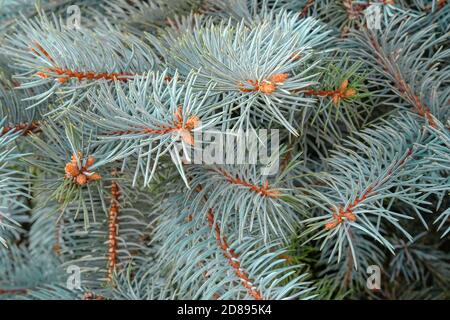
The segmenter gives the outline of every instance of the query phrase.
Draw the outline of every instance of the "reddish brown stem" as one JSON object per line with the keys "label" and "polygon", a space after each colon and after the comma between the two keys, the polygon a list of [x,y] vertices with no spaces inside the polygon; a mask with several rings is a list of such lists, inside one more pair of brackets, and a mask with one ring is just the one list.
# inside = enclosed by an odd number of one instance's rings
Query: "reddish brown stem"
{"label": "reddish brown stem", "polygon": [[107,80],[111,80],[128,81],[134,75],[129,73],[98,73],[90,71],[79,71],[62,68],[56,66],[56,62],[51,56],[40,44],[35,42],[37,49],[31,48],[31,52],[32,51],[42,57],[46,57],[54,66],[50,68],[47,68],[42,71],[36,73],[36,75],[42,78],[49,78],[51,73],[54,73],[61,77],[55,79],[61,83],[65,83],[67,81],[72,78],[78,79],[78,81],[87,80],[99,80],[103,79]]}
{"label": "reddish brown stem", "polygon": [[22,294],[26,294],[27,292],[27,290],[25,289],[10,289],[12,290],[4,289],[0,289],[0,295],[11,295]]}
{"label": "reddish brown stem", "polygon": [[40,131],[40,123],[37,121],[33,121],[29,123],[22,123],[14,125],[12,125],[2,128],[0,136],[8,133],[12,131],[19,132],[19,131],[24,135],[28,135],[32,133],[36,133]]}
{"label": "reddish brown stem", "polygon": [[305,4],[302,10],[300,11],[299,16],[300,17],[302,18],[307,16],[308,11],[310,7],[314,4],[315,0],[308,0]]}
{"label": "reddish brown stem", "polygon": [[82,298],[82,300],[106,300],[106,298],[104,296],[98,295],[92,292],[85,292]]}
{"label": "reddish brown stem", "polygon": [[108,226],[108,268],[107,277],[109,282],[112,280],[114,271],[116,267],[117,261],[117,249],[118,217],[119,212],[120,208],[120,198],[121,194],[119,186],[117,182],[113,181],[111,188],[111,206],[109,211]]}
{"label": "reddish brown stem", "polygon": [[[437,126],[431,111],[427,105],[423,104],[420,98],[415,93],[411,86],[406,82],[402,74],[392,65],[381,59],[377,59],[377,62],[394,78],[394,82],[396,87],[408,102],[412,104],[415,108],[418,114],[425,119],[426,119],[431,127],[436,128]],[[385,55],[377,39],[370,33],[370,41],[372,46],[378,55],[384,57]]]}
{"label": "reddish brown stem", "polygon": [[279,198],[280,194],[278,190],[274,190],[270,188],[267,179],[266,182],[263,186],[259,186],[246,181],[238,177],[234,177],[229,173],[222,169],[221,169],[214,170],[224,176],[226,180],[230,183],[243,186],[249,188],[249,189],[266,197],[275,198]]}
{"label": "reddish brown stem", "polygon": [[42,71],[35,74],[40,77],[45,79],[50,77],[50,73],[54,73],[61,77],[56,78],[57,82],[64,83],[70,79],[75,77],[78,81],[87,80],[100,80],[102,79],[109,80],[128,81],[134,75],[127,73],[107,73],[105,72],[101,73],[97,73],[89,71],[75,71],[67,69],[63,69],[58,67],[51,67],[53,68],[48,68]]}
{"label": "reddish brown stem", "polygon": [[216,239],[217,243],[219,247],[222,251],[224,256],[228,261],[229,265],[233,268],[236,275],[241,281],[241,283],[250,295],[256,300],[263,300],[263,295],[251,284],[253,283],[250,279],[248,273],[241,268],[241,264],[238,256],[233,249],[231,249],[225,237],[221,235],[220,227],[217,222],[214,224],[215,218],[212,209],[209,209],[208,216],[208,221],[209,227],[215,231]]}

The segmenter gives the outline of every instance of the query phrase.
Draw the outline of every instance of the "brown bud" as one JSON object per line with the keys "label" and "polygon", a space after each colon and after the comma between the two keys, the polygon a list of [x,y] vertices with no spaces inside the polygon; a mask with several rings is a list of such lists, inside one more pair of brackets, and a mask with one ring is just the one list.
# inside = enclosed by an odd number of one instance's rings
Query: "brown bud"
{"label": "brown bud", "polygon": [[93,173],[87,177],[88,181],[96,181],[101,180],[101,176],[97,173]]}
{"label": "brown bud", "polygon": [[184,129],[180,129],[179,132],[180,135],[182,140],[188,144],[190,145],[194,145],[194,138],[188,130]]}
{"label": "brown bud", "polygon": [[87,182],[87,177],[83,174],[79,174],[76,178],[76,183],[80,185],[81,186],[86,184]]}
{"label": "brown bud", "polygon": [[273,82],[264,81],[259,87],[259,91],[260,91],[266,94],[270,94],[274,92],[276,88],[275,84],[271,83]]}
{"label": "brown bud", "polygon": [[88,160],[86,162],[86,167],[88,168],[92,166],[95,162],[95,158],[91,156],[89,156]]}
{"label": "brown bud", "polygon": [[325,225],[325,229],[330,230],[330,229],[334,229],[337,225],[338,223],[337,221],[333,221],[329,223],[328,223]]}
{"label": "brown bud", "polygon": [[352,88],[348,89],[347,89],[344,94],[345,97],[350,97],[355,96],[356,92],[356,90]]}
{"label": "brown bud", "polygon": [[42,72],[37,72],[36,75],[41,78],[44,79],[48,78],[48,75],[46,73]]}
{"label": "brown bud", "polygon": [[270,77],[270,81],[276,83],[276,84],[280,84],[284,83],[287,79],[288,78],[288,74],[287,73],[284,73],[280,74],[275,74]]}
{"label": "brown bud", "polygon": [[66,174],[72,177],[74,177],[78,176],[80,172],[79,171],[78,167],[72,163],[67,163],[65,167],[65,170]]}
{"label": "brown bud", "polygon": [[341,93],[345,92],[346,88],[347,90],[348,84],[348,80],[344,80],[341,84],[339,90]]}
{"label": "brown bud", "polygon": [[199,117],[195,116],[190,116],[186,122],[186,129],[191,130],[195,128],[199,125],[200,120]]}
{"label": "brown bud", "polygon": [[335,105],[337,105],[340,101],[340,96],[338,95],[333,95],[333,96],[332,100]]}

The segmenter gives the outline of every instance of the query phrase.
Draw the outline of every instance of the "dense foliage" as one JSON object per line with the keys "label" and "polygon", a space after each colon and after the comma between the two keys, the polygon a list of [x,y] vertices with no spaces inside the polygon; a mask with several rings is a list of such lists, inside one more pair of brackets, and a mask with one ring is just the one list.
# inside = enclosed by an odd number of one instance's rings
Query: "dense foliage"
{"label": "dense foliage", "polygon": [[[108,0],[5,0],[0,2],[0,299],[429,299],[450,298],[450,68],[450,6],[446,0],[335,1],[323,0]],[[215,145],[205,132],[226,132],[226,138],[255,135],[258,141],[279,142],[279,149],[270,148],[272,157],[265,163],[249,160],[258,152],[253,145],[245,153],[249,161],[190,161],[185,152],[192,147],[210,152]],[[374,266],[379,269],[381,282],[377,288],[367,284]],[[232,147],[225,156],[240,152]]]}

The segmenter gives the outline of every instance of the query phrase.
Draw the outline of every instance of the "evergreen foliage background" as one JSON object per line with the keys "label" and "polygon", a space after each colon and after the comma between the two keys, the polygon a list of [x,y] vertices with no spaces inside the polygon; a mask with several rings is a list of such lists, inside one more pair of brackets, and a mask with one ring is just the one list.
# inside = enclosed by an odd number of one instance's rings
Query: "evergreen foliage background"
{"label": "evergreen foliage background", "polygon": [[[0,5],[0,299],[448,299],[450,295],[450,74],[449,70],[450,6],[446,0],[335,1],[321,0],[99,0],[1,0]],[[223,130],[279,129],[281,146],[279,171],[268,177],[261,175],[261,165],[184,164],[175,146],[192,144],[195,132],[215,128]],[[380,266],[382,283],[379,290],[367,289],[368,266]],[[364,10],[373,5],[381,9],[380,29],[368,28]],[[81,288],[70,288],[67,283],[74,266],[81,269]],[[80,29],[70,23],[75,4],[81,11]]]}

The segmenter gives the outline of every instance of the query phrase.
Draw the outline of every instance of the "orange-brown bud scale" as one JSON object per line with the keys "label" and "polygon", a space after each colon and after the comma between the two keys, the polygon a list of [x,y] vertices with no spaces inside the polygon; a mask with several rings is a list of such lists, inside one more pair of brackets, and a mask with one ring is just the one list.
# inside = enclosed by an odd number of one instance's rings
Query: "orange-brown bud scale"
{"label": "orange-brown bud scale", "polygon": [[338,105],[343,98],[349,98],[355,96],[357,92],[356,89],[352,88],[348,88],[349,82],[347,79],[340,84],[338,89],[334,90],[312,90],[303,91],[306,95],[327,97],[325,96],[331,97],[332,101],[335,105]]}
{"label": "orange-brown bud scale", "polygon": [[287,73],[283,73],[281,74],[274,74],[274,75],[270,77],[270,81],[273,82],[277,83],[282,84],[288,79],[288,75]]}
{"label": "orange-brown bud scale", "polygon": [[84,186],[91,181],[97,181],[101,179],[101,177],[98,173],[92,172],[88,169],[95,163],[95,159],[90,156],[87,160],[85,165],[81,167],[78,164],[78,158],[81,159],[83,153],[79,152],[77,157],[74,153],[71,157],[71,161],[65,165],[65,174],[66,172],[65,178],[70,180],[76,184],[80,186]]}
{"label": "orange-brown bud scale", "polygon": [[193,145],[194,143],[194,138],[191,131],[200,125],[200,119],[197,115],[192,115],[187,119],[185,124],[183,125],[182,109],[180,106],[174,114],[174,118],[172,126],[161,126],[157,129],[148,127],[136,130],[120,131],[111,132],[110,134],[114,135],[135,134],[157,134],[161,135],[171,133],[178,133],[182,140],[188,144]]}
{"label": "orange-brown bud scale", "polygon": [[76,183],[81,186],[85,185],[87,182],[87,178],[84,174],[80,174],[76,176]]}
{"label": "orange-brown bud scale", "polygon": [[86,167],[88,167],[88,168],[92,166],[92,164],[93,166],[95,162],[95,158],[91,156],[89,156],[87,161],[86,162]]}
{"label": "orange-brown bud scale", "polygon": [[97,173],[94,173],[90,175],[89,174],[88,179],[90,181],[96,181],[101,180],[101,176]]}
{"label": "orange-brown bud scale", "polygon": [[263,81],[263,82],[259,87],[259,91],[266,94],[272,94],[276,89],[276,85],[274,83],[270,82]]}
{"label": "orange-brown bud scale", "polygon": [[249,88],[245,87],[244,83],[239,82],[239,90],[246,93],[253,92],[261,92],[265,94],[271,94],[276,91],[278,85],[282,85],[287,80],[289,75],[286,72],[281,74],[275,74],[266,79],[260,80],[249,80],[245,81],[254,88]]}
{"label": "orange-brown bud scale", "polygon": [[183,141],[190,145],[194,145],[194,138],[191,132],[194,129],[200,124],[200,118],[195,115],[190,116],[186,121],[185,125],[183,127],[183,121],[182,110],[181,105],[174,115],[174,122],[172,128],[168,128],[168,132],[178,132],[180,136]]}
{"label": "orange-brown bud scale", "polygon": [[66,174],[70,175],[70,176],[74,177],[78,176],[80,172],[79,171],[78,167],[72,163],[67,163],[65,167],[65,170]]}
{"label": "orange-brown bud scale", "polygon": [[348,221],[354,222],[358,219],[357,218],[353,211],[356,206],[363,201],[369,196],[371,195],[373,191],[373,187],[369,187],[363,194],[355,199],[348,207],[345,211],[342,207],[338,207],[337,213],[333,213],[333,219],[332,221],[325,224],[325,229],[329,230],[333,229],[343,222],[345,217]]}

